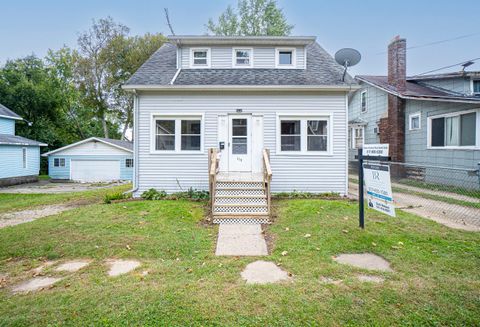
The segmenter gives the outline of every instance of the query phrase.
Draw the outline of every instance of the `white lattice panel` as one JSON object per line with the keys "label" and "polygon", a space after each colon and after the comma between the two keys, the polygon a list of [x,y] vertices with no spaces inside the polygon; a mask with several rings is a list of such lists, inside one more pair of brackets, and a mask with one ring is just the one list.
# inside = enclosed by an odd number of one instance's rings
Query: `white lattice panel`
{"label": "white lattice panel", "polygon": [[262,182],[234,182],[218,181],[216,184],[217,188],[263,188],[263,186],[264,186]]}
{"label": "white lattice panel", "polygon": [[227,206],[229,207],[223,206],[218,206],[216,205],[214,209],[214,214],[221,213],[263,213],[267,214],[268,210],[266,206],[257,206],[253,207],[247,206],[249,207],[241,206]]}
{"label": "white lattice panel", "polygon": [[216,196],[228,195],[235,196],[244,196],[261,195],[265,195],[264,189],[218,189],[216,191]]}
{"label": "white lattice panel", "polygon": [[266,198],[258,197],[259,198],[251,197],[219,197],[215,198],[215,204],[255,204],[266,205],[267,203]]}
{"label": "white lattice panel", "polygon": [[269,220],[268,218],[214,218],[213,221],[214,224],[266,224],[270,221]]}

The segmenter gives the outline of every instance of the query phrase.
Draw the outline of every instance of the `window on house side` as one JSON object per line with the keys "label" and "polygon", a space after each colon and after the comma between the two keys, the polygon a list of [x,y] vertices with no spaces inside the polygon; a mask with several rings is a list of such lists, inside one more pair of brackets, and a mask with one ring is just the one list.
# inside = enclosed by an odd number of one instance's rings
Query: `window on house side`
{"label": "window on house side", "polygon": [[421,129],[420,121],[421,117],[420,113],[415,113],[417,114],[411,114],[409,117],[409,129],[412,130],[417,130]]}
{"label": "window on house side", "polygon": [[480,96],[480,80],[474,80],[473,83],[473,94],[476,96]]}
{"label": "window on house side", "polygon": [[65,167],[65,158],[54,158],[54,167]]}
{"label": "window on house side", "polygon": [[301,151],[301,120],[281,120],[281,151]]}
{"label": "window on house side", "polygon": [[201,146],[201,124],[200,120],[181,120],[181,150],[200,150]]}
{"label": "window on house side", "polygon": [[206,49],[202,50],[194,50],[193,53],[193,65],[200,66],[208,66],[208,50]]}
{"label": "window on house side", "polygon": [[250,66],[251,64],[251,50],[249,49],[235,49],[235,66]]}
{"label": "window on house side", "polygon": [[361,94],[361,112],[363,113],[367,111],[367,91],[362,91]]}
{"label": "window on house side", "polygon": [[278,64],[281,65],[292,65],[293,63],[293,55],[292,51],[279,51],[278,60],[279,60]]}
{"label": "window on house side", "polygon": [[23,168],[27,168],[27,148],[22,148],[22,154]]}
{"label": "window on house side", "polygon": [[132,168],[134,164],[133,159],[131,158],[127,158],[125,161],[125,167],[128,168]]}
{"label": "window on house side", "polygon": [[327,121],[323,120],[307,120],[307,151],[327,151]]}
{"label": "window on house side", "polygon": [[156,120],[156,138],[155,149],[161,151],[175,151],[175,120]]}
{"label": "window on house side", "polygon": [[433,147],[472,146],[476,146],[476,128],[477,112],[472,112],[470,113],[462,114],[454,116],[440,117],[431,119],[431,133],[430,145]]}
{"label": "window on house side", "polygon": [[155,151],[201,151],[202,134],[201,127],[201,119],[196,117],[180,118],[157,118],[154,120],[156,128],[154,139],[155,144],[151,146],[154,147]]}
{"label": "window on house side", "polygon": [[298,118],[286,118],[280,119],[280,152],[300,152],[304,153],[315,152],[327,152],[329,149],[328,141],[329,133],[329,118],[316,118],[312,117]]}

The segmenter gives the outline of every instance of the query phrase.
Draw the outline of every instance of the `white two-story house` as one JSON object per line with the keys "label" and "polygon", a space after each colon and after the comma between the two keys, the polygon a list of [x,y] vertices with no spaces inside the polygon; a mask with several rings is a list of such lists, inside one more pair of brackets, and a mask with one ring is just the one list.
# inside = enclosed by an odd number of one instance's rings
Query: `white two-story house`
{"label": "white two-story house", "polygon": [[210,189],[214,216],[218,220],[232,218],[251,218],[266,219],[269,207],[270,192],[302,191],[319,193],[328,192],[347,194],[347,125],[348,95],[357,85],[348,75],[342,81],[343,69],[316,41],[314,37],[234,37],[212,36],[174,36],[148,59],[123,87],[135,93],[134,110],[134,157],[135,163],[134,196],[138,197],[145,191],[152,188],[170,193],[190,189]]}

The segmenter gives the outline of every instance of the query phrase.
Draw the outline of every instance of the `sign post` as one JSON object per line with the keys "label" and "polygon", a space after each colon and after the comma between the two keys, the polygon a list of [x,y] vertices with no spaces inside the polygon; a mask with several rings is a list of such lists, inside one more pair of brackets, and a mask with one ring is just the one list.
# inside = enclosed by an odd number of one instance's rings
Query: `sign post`
{"label": "sign post", "polygon": [[367,196],[368,206],[371,208],[391,216],[395,216],[391,186],[389,166],[378,163],[374,164],[370,163],[365,164],[363,160],[384,162],[391,160],[388,156],[389,147],[388,144],[365,144],[363,149],[359,148],[357,157],[358,161],[359,185],[359,227],[363,229],[365,224],[364,219],[364,189],[367,188]]}

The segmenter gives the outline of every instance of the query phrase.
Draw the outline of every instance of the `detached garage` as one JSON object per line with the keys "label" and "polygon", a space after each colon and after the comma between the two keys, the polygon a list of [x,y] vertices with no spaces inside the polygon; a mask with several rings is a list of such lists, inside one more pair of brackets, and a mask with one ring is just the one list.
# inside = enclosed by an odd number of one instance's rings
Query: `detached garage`
{"label": "detached garage", "polygon": [[107,182],[133,179],[133,142],[96,137],[92,137],[55,150],[44,154],[48,159],[49,176],[53,179],[64,180],[72,180],[78,182]]}

